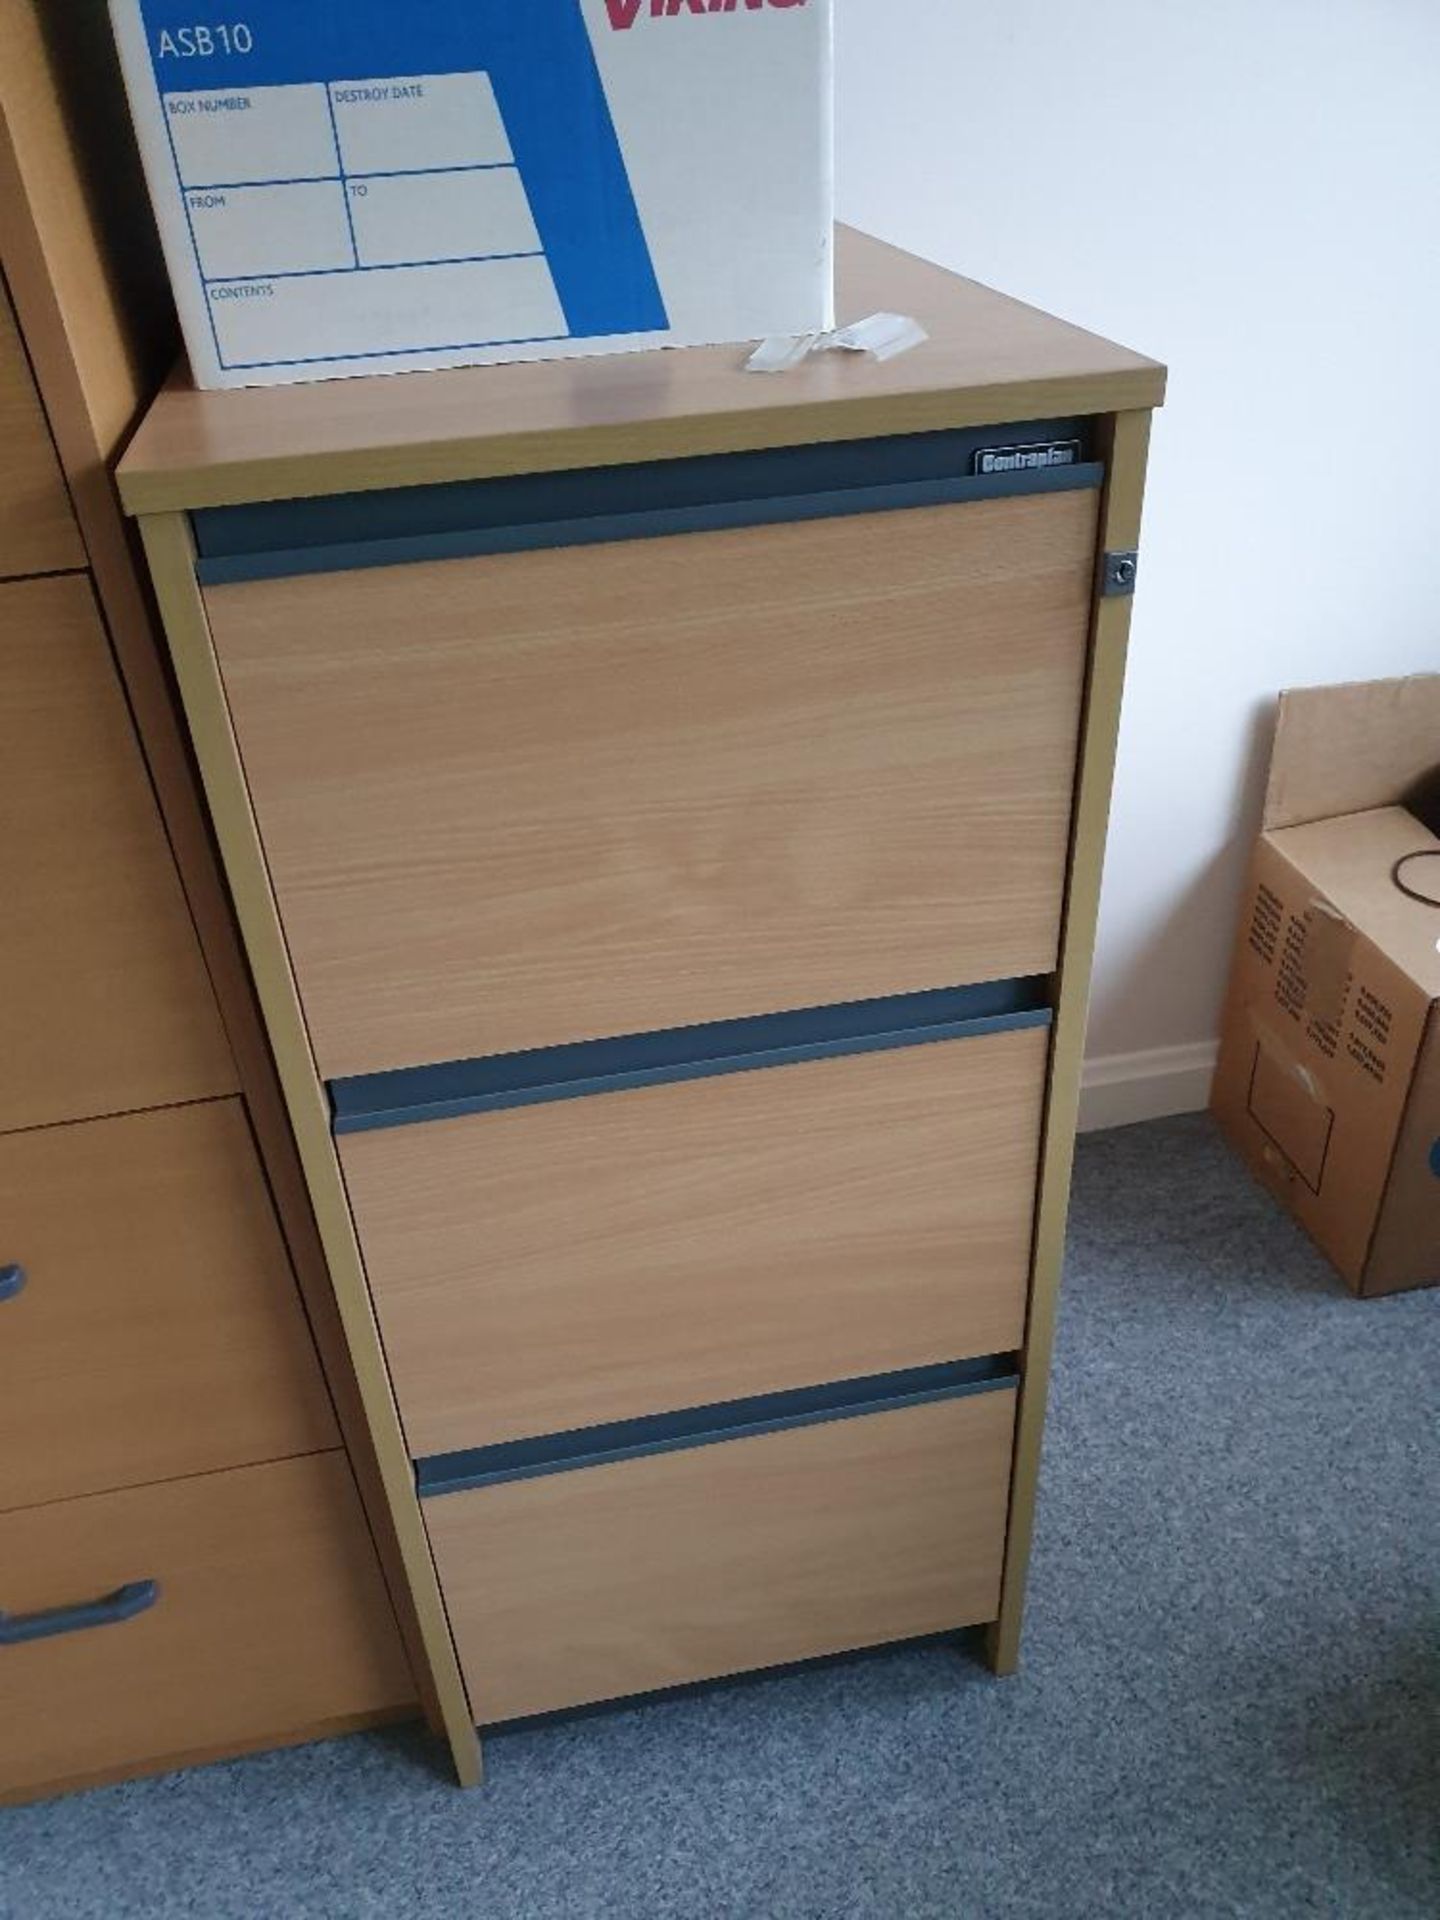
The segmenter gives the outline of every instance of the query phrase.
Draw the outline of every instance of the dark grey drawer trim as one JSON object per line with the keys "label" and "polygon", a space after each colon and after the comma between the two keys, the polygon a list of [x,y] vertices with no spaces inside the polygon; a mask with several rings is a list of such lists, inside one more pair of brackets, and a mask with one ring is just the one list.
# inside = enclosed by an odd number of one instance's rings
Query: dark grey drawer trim
{"label": "dark grey drawer trim", "polygon": [[774,1679],[862,1664],[882,1654],[946,1648],[958,1658],[973,1658],[978,1666],[984,1664],[980,1649],[985,1628],[979,1625],[958,1626],[944,1631],[872,1643],[831,1653],[803,1657],[758,1668],[746,1668],[699,1680],[667,1684],[573,1706],[550,1709],[501,1721],[477,1721],[477,1730],[488,1742],[536,1729],[593,1720],[668,1701],[682,1701]]}
{"label": "dark grey drawer trim", "polygon": [[1019,1375],[1012,1355],[949,1362],[743,1399],[420,1459],[416,1463],[417,1491],[426,1498],[692,1448],[1016,1387]]}
{"label": "dark grey drawer trim", "polygon": [[785,1012],[340,1079],[329,1082],[333,1131],[341,1135],[827,1058],[1050,1025],[1050,978],[1037,976]]}
{"label": "dark grey drawer trim", "polygon": [[[1092,457],[1091,422],[1071,419],[581,470],[196,511],[192,516],[200,582],[209,585],[745,527],[1042,493],[1099,488],[1104,465]],[[1024,448],[1064,448],[1069,464],[1024,466]],[[1017,462],[1009,472],[977,471],[984,452],[1007,448]]]}

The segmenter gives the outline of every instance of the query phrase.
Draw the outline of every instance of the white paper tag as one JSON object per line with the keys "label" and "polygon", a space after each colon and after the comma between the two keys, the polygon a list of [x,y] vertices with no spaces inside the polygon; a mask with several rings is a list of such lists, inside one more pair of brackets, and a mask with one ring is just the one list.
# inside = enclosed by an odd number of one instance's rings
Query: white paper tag
{"label": "white paper tag", "polygon": [[883,362],[898,356],[925,342],[930,336],[912,317],[886,312],[879,312],[821,337],[818,350],[839,350],[868,353],[877,361]]}
{"label": "white paper tag", "polygon": [[794,336],[771,336],[761,342],[745,362],[745,371],[759,373],[774,373],[786,371],[806,358],[824,336],[815,332]]}
{"label": "white paper tag", "polygon": [[745,370],[757,373],[776,373],[788,371],[813,353],[835,350],[867,354],[878,362],[888,361],[924,343],[930,336],[912,317],[881,311],[828,333],[770,337],[760,343],[745,363]]}

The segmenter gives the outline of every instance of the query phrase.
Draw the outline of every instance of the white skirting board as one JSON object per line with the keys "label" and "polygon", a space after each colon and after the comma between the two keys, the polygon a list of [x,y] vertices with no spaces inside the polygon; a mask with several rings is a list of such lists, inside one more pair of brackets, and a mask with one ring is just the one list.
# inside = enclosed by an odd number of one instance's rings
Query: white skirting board
{"label": "white skirting board", "polygon": [[1218,1052],[1216,1042],[1201,1042],[1087,1059],[1083,1073],[1079,1123],[1082,1133],[1205,1109],[1207,1105]]}

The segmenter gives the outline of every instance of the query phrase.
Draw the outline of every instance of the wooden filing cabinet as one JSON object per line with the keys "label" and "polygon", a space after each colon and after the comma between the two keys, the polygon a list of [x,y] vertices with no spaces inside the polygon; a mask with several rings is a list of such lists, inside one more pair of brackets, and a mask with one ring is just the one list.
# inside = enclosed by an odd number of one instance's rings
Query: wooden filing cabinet
{"label": "wooden filing cabinet", "polygon": [[931,343],[884,367],[822,357],[774,381],[745,376],[731,348],[204,396],[175,385],[153,408],[121,470],[126,502],[137,515],[461,1779],[479,1777],[475,1727],[748,1669],[981,1624],[997,1670],[1016,1663],[1150,409],[1164,392],[1157,365],[855,235],[841,235],[841,307],[914,311]]}
{"label": "wooden filing cabinet", "polygon": [[[345,1408],[349,1360],[331,1338],[327,1382],[311,1328],[325,1340],[328,1287],[303,1304],[293,1267],[304,1259],[309,1209],[278,1215],[290,1138],[267,1115],[271,1071],[108,463],[155,384],[147,368],[170,351],[168,328],[152,333],[125,278],[146,256],[148,236],[101,219],[104,179],[87,163],[70,83],[103,88],[113,57],[104,9],[2,0],[0,31],[0,697],[7,763],[0,812],[0,1395],[0,1800],[302,1738],[411,1711],[416,1692],[335,1407]],[[103,175],[122,173],[123,150],[107,140]]]}

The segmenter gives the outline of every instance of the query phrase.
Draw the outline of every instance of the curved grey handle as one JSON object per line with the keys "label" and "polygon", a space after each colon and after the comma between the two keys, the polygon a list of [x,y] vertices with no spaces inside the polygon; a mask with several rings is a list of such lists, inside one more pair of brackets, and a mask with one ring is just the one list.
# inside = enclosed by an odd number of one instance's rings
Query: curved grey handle
{"label": "curved grey handle", "polygon": [[0,1610],[0,1648],[129,1620],[155,1606],[160,1594],[159,1584],[152,1579],[127,1584],[98,1600],[26,1615],[9,1615]]}
{"label": "curved grey handle", "polygon": [[0,1304],[12,1299],[23,1290],[27,1280],[26,1270],[17,1263],[0,1264]]}

